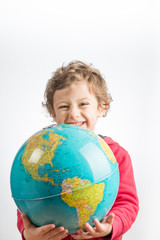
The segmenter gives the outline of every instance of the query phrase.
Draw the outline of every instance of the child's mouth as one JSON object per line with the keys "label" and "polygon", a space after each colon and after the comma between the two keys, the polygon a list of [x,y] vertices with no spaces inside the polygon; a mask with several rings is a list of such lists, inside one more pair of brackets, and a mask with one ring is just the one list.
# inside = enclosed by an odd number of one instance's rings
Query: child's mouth
{"label": "child's mouth", "polygon": [[85,121],[81,121],[79,122],[70,122],[66,124],[68,124],[82,127],[86,122]]}

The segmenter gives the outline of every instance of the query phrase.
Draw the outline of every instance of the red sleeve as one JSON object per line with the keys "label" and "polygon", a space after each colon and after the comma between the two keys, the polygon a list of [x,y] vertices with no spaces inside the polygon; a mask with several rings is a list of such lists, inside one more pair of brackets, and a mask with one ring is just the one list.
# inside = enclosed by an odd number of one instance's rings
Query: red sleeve
{"label": "red sleeve", "polygon": [[118,239],[116,240],[122,239],[122,235],[127,231],[128,231],[131,226],[135,220],[139,209],[139,203],[136,189],[133,171],[131,160],[129,155],[127,151],[121,147],[118,143],[113,142],[111,138],[105,138],[107,139],[103,139],[106,141],[113,152],[117,161],[119,165],[120,182],[119,187],[118,194],[114,204],[111,209],[109,213],[114,213],[115,215],[114,221],[113,224],[113,230],[112,234],[111,239]]}
{"label": "red sleeve", "polygon": [[18,229],[21,234],[22,238],[22,240],[26,240],[25,239],[23,236],[24,227],[23,222],[22,220],[20,211],[17,209],[17,225]]}

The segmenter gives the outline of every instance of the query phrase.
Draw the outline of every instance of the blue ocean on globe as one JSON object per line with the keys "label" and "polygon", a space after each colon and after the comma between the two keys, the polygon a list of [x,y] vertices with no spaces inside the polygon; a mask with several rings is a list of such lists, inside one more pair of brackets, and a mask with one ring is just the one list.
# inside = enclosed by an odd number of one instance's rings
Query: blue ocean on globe
{"label": "blue ocean on globe", "polygon": [[71,233],[75,233],[79,228],[83,228],[85,223],[88,222],[93,226],[95,217],[101,221],[111,208],[117,195],[119,184],[119,175],[118,164],[111,150],[101,137],[92,132],[73,125],[60,124],[48,127],[41,130],[31,136],[20,148],[16,155],[12,165],[10,181],[12,196],[19,210],[28,216],[32,222],[37,226],[53,223],[57,226],[63,226]]}

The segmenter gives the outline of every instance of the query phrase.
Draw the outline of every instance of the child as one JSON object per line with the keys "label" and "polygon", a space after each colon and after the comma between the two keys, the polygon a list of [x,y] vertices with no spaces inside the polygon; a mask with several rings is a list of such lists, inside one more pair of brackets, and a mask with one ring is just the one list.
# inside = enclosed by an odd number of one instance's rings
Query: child
{"label": "child", "polygon": [[[45,93],[46,102],[43,104],[47,109],[57,124],[72,124],[94,131],[97,120],[100,117],[106,116],[108,110],[112,99],[108,92],[106,84],[99,71],[79,61],[74,61],[67,66],[59,68],[48,82]],[[18,219],[17,226],[22,235],[22,239],[31,240],[60,240],[65,238],[65,240],[78,239],[94,239],[101,240],[105,237],[107,239],[113,239],[118,240],[122,239],[122,235],[130,228],[136,217],[139,209],[138,200],[136,189],[131,161],[127,151],[123,149],[120,145],[108,137],[104,137],[104,141],[109,145],[115,156],[119,165],[120,181],[118,194],[114,204],[107,216],[100,222],[95,218],[95,227],[90,226],[88,223],[85,225],[86,231],[78,230],[78,234],[70,235],[68,234],[68,230],[63,227],[57,227],[53,224],[40,227],[34,226],[27,217],[26,215],[23,215],[17,210]]]}

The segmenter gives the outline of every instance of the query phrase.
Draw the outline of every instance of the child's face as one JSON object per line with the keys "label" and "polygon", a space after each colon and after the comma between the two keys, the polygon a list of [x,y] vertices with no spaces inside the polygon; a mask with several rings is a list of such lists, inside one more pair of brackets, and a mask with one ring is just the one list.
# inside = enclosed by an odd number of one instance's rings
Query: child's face
{"label": "child's face", "polygon": [[54,108],[54,112],[53,116],[55,121],[59,124],[71,124],[79,126],[85,129],[91,130],[93,131],[94,130],[97,119],[99,117],[103,116],[105,109],[99,106],[96,98],[94,94],[89,91],[88,85],[86,81],[82,80],[82,81],[75,82],[73,83],[69,86],[63,89],[57,90],[55,92],[53,98]]}

